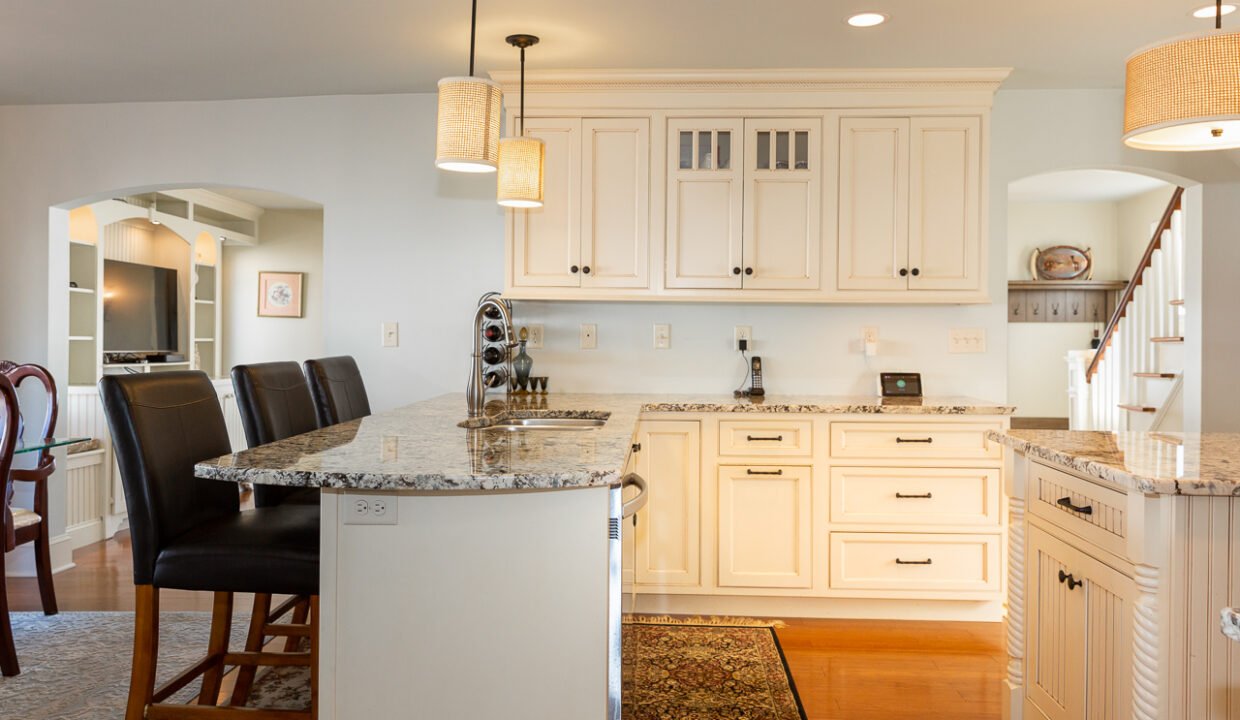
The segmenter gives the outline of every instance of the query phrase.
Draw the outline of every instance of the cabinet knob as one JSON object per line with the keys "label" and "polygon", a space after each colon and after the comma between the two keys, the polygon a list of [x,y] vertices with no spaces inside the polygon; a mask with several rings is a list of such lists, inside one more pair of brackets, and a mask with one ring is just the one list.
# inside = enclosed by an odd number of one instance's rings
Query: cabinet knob
{"label": "cabinet knob", "polygon": [[919,276],[921,271],[917,268],[913,268],[911,272],[912,276]]}
{"label": "cabinet knob", "polygon": [[575,274],[579,272],[579,268],[577,265],[573,265],[570,269],[571,273]]}
{"label": "cabinet knob", "polygon": [[590,274],[591,270],[589,266],[584,266],[581,271],[585,274]]}
{"label": "cabinet knob", "polygon": [[731,272],[735,275],[740,275],[741,273],[741,268],[739,267],[734,267]]}
{"label": "cabinet knob", "polygon": [[905,268],[901,268],[899,271],[899,275],[902,277],[906,277],[908,274],[908,270]]}
{"label": "cabinet knob", "polygon": [[1058,579],[1061,584],[1066,582],[1069,590],[1072,590],[1079,586],[1083,585],[1083,581],[1076,580],[1072,574],[1066,573],[1061,569],[1058,573]]}
{"label": "cabinet knob", "polygon": [[749,276],[752,276],[754,272],[752,267],[748,267],[746,268],[745,269],[745,274]]}

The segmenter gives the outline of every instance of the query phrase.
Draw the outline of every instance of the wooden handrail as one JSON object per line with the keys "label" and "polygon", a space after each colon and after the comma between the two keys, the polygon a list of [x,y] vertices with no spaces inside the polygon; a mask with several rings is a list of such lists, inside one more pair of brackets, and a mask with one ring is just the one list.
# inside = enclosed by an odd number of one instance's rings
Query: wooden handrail
{"label": "wooden handrail", "polygon": [[1091,382],[1112,340],[1120,320],[1124,317],[1129,306],[1133,300],[1136,288],[1141,285],[1144,272],[1151,266],[1154,252],[1160,248],[1163,232],[1169,229],[1173,213],[1183,207],[1181,203],[1184,187],[1177,187],[1174,192],[1158,225],[1132,278],[1125,288],[1108,323],[1096,353],[1085,372],[1086,381]]}

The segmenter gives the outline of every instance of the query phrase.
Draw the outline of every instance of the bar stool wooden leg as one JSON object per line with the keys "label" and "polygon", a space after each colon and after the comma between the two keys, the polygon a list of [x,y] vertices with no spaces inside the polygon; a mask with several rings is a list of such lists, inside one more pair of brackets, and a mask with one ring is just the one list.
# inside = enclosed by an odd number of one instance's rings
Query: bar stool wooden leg
{"label": "bar stool wooden leg", "polygon": [[[310,604],[308,600],[298,604],[295,608],[292,615],[291,624],[296,625],[303,625],[307,624]],[[299,638],[290,635],[286,640],[284,646],[284,652],[295,652],[298,648]]]}
{"label": "bar stool wooden leg", "polygon": [[311,596],[309,603],[310,641],[311,702],[311,720],[318,720],[319,714],[319,629],[320,625],[319,594]]}
{"label": "bar stool wooden leg", "polygon": [[233,596],[232,592],[215,592],[214,597],[211,629],[209,639],[207,660],[209,665],[203,675],[202,687],[198,700],[199,705],[218,705],[220,690],[224,672],[224,660],[227,654],[231,631]]}
{"label": "bar stool wooden leg", "polygon": [[49,537],[50,533],[47,517],[47,482],[41,482],[36,485],[35,492],[35,505],[44,519],[38,524],[38,535],[34,543],[34,550],[36,565],[36,572],[42,607],[45,615],[54,615],[58,613],[58,609],[55,594],[50,555]]}
{"label": "bar stool wooden leg", "polygon": [[130,688],[125,720],[143,720],[147,706],[152,700],[154,693],[158,652],[158,632],[159,590],[152,585],[140,585],[135,587],[136,596],[134,646]]}
{"label": "bar stool wooden leg", "polygon": [[[264,632],[268,617],[271,611],[272,599],[271,594],[265,593],[255,594],[252,613],[245,648],[245,652],[258,652],[262,650],[265,637]],[[237,677],[232,697],[232,705],[243,706],[247,703],[257,669],[255,666],[240,666]]]}

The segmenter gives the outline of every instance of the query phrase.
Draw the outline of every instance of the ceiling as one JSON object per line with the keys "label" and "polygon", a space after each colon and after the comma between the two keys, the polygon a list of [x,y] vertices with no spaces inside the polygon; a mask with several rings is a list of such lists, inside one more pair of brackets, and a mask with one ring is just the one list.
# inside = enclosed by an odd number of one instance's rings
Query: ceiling
{"label": "ceiling", "polygon": [[1123,171],[1085,169],[1048,173],[1018,180],[1009,185],[1008,200],[1018,202],[1114,202],[1124,200],[1157,189],[1171,189],[1172,185],[1156,178]]}
{"label": "ceiling", "polygon": [[[1008,67],[1016,68],[1005,88],[1121,88],[1124,60],[1133,50],[1162,38],[1209,28],[1210,22],[1191,18],[1189,12],[1206,0],[786,0],[627,0],[620,2],[565,0],[479,1],[478,72],[517,67],[517,52],[502,39],[513,32],[537,33],[543,42],[527,52],[531,68]],[[433,91],[438,77],[467,73],[469,6],[468,0],[111,0],[0,0],[0,104],[22,104],[215,99]],[[887,24],[871,29],[851,29],[843,19],[863,9],[890,14]]]}

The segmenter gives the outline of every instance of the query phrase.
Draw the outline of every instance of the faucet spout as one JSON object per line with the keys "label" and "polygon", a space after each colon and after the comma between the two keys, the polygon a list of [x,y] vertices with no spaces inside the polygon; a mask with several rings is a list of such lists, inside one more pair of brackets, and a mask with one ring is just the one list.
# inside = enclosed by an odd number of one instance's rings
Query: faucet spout
{"label": "faucet spout", "polygon": [[506,348],[516,347],[512,325],[511,314],[505,301],[496,294],[486,296],[479,304],[475,314],[473,326],[473,347],[471,368],[466,390],[468,415],[471,419],[484,415],[486,384],[483,375],[482,336],[482,328],[488,309],[494,308],[499,314],[504,327]]}

